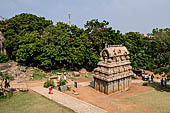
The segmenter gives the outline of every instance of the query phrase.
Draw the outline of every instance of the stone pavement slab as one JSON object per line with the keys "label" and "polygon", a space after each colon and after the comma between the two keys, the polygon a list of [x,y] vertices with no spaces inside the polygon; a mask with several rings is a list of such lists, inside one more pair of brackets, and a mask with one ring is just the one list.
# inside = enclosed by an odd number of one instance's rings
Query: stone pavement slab
{"label": "stone pavement slab", "polygon": [[64,93],[58,91],[54,89],[53,92],[53,94],[48,94],[48,88],[45,88],[41,86],[37,87],[33,87],[29,88],[36,92],[54,101],[67,107],[75,111],[75,112],[82,113],[106,113],[108,112],[98,107],[83,101],[68,95]]}

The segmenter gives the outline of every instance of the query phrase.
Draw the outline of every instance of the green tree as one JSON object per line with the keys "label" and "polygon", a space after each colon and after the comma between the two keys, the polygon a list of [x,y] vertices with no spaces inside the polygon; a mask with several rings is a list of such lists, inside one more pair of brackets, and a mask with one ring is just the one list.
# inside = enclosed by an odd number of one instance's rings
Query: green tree
{"label": "green tree", "polygon": [[17,43],[26,36],[25,35],[30,33],[34,31],[36,31],[40,34],[42,33],[47,26],[52,25],[52,21],[48,20],[44,20],[46,19],[43,17],[36,17],[38,16],[31,14],[24,13],[17,15],[7,20],[9,21],[5,22],[5,26],[3,21],[2,23],[1,21],[1,26],[0,31],[2,31],[4,35],[6,40],[4,42],[4,46],[7,50],[10,57],[11,58],[15,60],[16,58],[17,50],[18,50],[20,45]]}
{"label": "green tree", "polygon": [[153,64],[152,56],[148,53],[147,52],[150,46],[149,47],[150,43],[148,40],[150,39],[142,37],[142,35],[136,32],[128,32],[130,33],[126,33],[125,36],[124,44],[127,48],[130,53],[130,60],[132,64],[132,67],[136,69],[142,68],[145,69],[151,69]]}
{"label": "green tree", "polygon": [[[85,33],[83,29],[79,28],[78,27],[74,25],[70,26],[61,22],[58,22],[56,26],[50,26],[46,28],[44,34],[43,32],[42,38],[44,45],[42,50],[42,54],[39,54],[36,58],[37,60],[41,60],[41,62],[40,64],[45,60],[53,66],[58,65],[56,66],[70,68],[75,68],[88,67],[86,68],[92,67],[97,64],[97,63],[98,57],[94,56],[95,54],[92,49],[90,41],[89,41],[87,33]],[[93,56],[92,58],[88,58],[91,56]],[[47,63],[42,64],[45,66],[46,64]]]}
{"label": "green tree", "polygon": [[100,22],[96,19],[92,19],[94,20],[89,21],[88,20],[86,24],[85,25],[85,29],[86,29],[85,31],[88,35],[90,42],[91,40],[93,50],[96,51],[97,54],[100,55],[100,53],[105,46],[106,43],[110,45],[119,45],[123,43],[124,42],[123,39],[123,35],[119,32],[121,31],[116,31],[114,30],[110,27],[108,27],[109,24],[110,23],[104,20],[101,22]]}
{"label": "green tree", "polygon": [[34,58],[34,57],[40,53],[40,50],[43,45],[43,44],[40,38],[41,38],[39,33],[36,31],[34,31],[30,33],[26,33],[24,37],[23,35],[23,38],[20,39],[18,43],[19,44],[19,48],[17,50],[16,57],[16,61],[18,62],[33,63],[35,61]]}
{"label": "green tree", "polygon": [[[160,29],[156,28],[158,29],[153,29],[152,36],[153,34],[152,41],[152,53],[154,58],[155,64],[158,69],[160,69],[160,72],[166,72],[166,73],[170,72],[169,67],[170,67],[170,29],[168,28],[164,29]],[[169,71],[165,71],[165,70],[169,70]]]}

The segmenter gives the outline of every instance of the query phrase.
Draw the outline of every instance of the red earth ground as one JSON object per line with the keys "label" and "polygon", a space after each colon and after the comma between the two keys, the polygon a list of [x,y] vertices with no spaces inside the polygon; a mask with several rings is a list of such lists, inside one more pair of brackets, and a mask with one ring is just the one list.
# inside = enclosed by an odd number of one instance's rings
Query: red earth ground
{"label": "red earth ground", "polygon": [[[133,83],[129,90],[124,92],[120,92],[108,95],[101,93],[92,88],[88,86],[83,86],[79,85],[78,87],[78,91],[79,95],[75,95],[74,96],[73,91],[66,91],[65,93],[79,99],[92,104],[97,106],[109,112],[107,113],[140,113],[140,111],[138,111],[138,106],[135,105],[127,102],[123,101],[123,99],[137,95],[141,93],[147,92],[147,91],[151,90],[151,89],[144,86],[141,86],[134,84]],[[144,108],[144,111],[146,111],[146,113],[151,113],[154,111],[147,109]],[[72,87],[74,91],[74,87],[72,85]]]}

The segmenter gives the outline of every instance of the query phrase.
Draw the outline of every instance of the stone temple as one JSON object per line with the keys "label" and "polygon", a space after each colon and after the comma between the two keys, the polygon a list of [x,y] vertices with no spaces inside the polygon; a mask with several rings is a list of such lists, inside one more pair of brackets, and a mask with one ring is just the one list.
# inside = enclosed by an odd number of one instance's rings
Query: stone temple
{"label": "stone temple", "polygon": [[101,53],[101,57],[97,68],[95,68],[93,72],[95,73],[93,74],[94,80],[94,88],[98,91],[102,92],[106,94],[110,94],[116,92],[128,90],[131,85],[131,78],[133,74],[130,60],[128,59],[130,58],[128,55],[129,53],[125,46],[119,45],[111,45],[109,46],[104,48]]}

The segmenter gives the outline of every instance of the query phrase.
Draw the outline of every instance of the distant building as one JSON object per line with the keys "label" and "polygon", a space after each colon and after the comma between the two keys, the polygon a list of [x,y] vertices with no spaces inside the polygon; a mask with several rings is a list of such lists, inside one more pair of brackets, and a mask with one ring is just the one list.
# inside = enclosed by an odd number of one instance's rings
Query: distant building
{"label": "distant building", "polygon": [[150,34],[142,33],[141,35],[144,37],[147,37],[151,39],[154,37]]}
{"label": "distant building", "polygon": [[7,49],[3,48],[3,42],[5,39],[1,31],[0,33],[0,54],[6,54],[6,50]]}
{"label": "distant building", "polygon": [[147,37],[149,36],[145,33],[140,34],[145,37]]}

